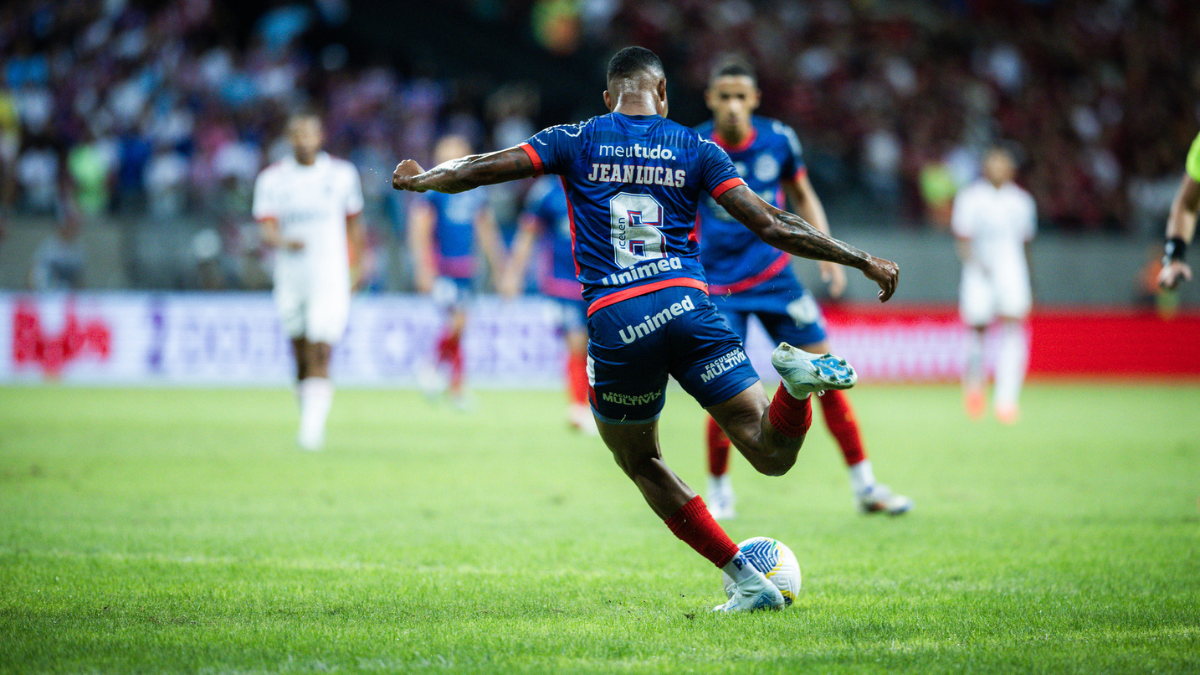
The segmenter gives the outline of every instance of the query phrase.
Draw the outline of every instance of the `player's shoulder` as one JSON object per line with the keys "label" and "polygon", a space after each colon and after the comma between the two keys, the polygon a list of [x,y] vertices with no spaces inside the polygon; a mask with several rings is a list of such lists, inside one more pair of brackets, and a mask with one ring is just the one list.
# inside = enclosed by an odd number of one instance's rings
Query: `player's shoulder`
{"label": "player's shoulder", "polygon": [[698,135],[703,138],[707,138],[711,139],[713,135],[714,124],[711,118],[701,123],[692,127],[692,130]]}
{"label": "player's shoulder", "polygon": [[764,145],[783,145],[799,153],[800,147],[799,138],[795,130],[787,124],[777,119],[767,117],[753,116],[752,123],[755,129],[758,142]]}
{"label": "player's shoulder", "polygon": [[280,159],[269,164],[260,171],[257,179],[261,181],[268,181],[277,180],[279,176],[285,172],[285,160]]}

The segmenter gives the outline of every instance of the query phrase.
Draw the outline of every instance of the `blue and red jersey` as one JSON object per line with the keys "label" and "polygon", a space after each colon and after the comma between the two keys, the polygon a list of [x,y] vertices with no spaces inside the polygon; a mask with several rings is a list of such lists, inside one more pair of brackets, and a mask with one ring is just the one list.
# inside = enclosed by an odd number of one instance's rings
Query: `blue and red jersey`
{"label": "blue and red jersey", "polygon": [[483,189],[453,194],[446,194],[431,191],[417,195],[417,199],[424,199],[433,210],[435,221],[433,232],[434,249],[437,273],[441,276],[457,279],[473,279],[475,275],[475,222],[481,210],[487,207],[487,196]]}
{"label": "blue and red jersey", "polygon": [[695,131],[657,115],[626,115],[613,112],[575,125],[561,125],[543,130],[521,145],[539,173],[557,174],[563,178],[572,230],[577,277],[583,285],[583,297],[589,304],[589,314],[619,301],[675,285],[707,290],[705,273],[699,259],[699,248],[695,232],[697,208],[702,194],[715,198],[744,182],[725,152],[712,141],[700,137]]}
{"label": "blue and red jersey", "polygon": [[[718,295],[742,292],[769,280],[790,267],[790,256],[764,242],[730,215],[713,200],[703,199],[698,210],[698,221],[702,245],[700,258],[708,276],[711,294]],[[806,170],[799,141],[794,131],[780,121],[754,116],[752,120],[752,131],[744,141],[735,147],[727,144],[715,133],[711,120],[694,128],[701,137],[712,140],[725,150],[745,183],[765,201],[782,209],[786,207],[786,196],[781,183],[803,175]]]}
{"label": "blue and red jersey", "polygon": [[545,255],[539,273],[539,288],[544,295],[563,299],[581,300],[581,286],[577,278],[573,253],[570,215],[565,193],[559,180],[544,176],[535,182],[526,197],[525,212],[535,217],[544,233]]}

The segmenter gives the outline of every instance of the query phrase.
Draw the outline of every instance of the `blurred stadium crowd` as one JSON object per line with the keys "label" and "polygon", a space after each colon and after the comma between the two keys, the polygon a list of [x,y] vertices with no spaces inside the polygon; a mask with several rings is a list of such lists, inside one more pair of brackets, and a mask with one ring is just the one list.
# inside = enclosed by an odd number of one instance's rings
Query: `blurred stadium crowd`
{"label": "blurred stadium crowd", "polygon": [[[638,43],[662,53],[672,76],[672,97],[699,99],[713,61],[729,51],[747,55],[759,71],[766,113],[797,126],[817,188],[869,203],[885,224],[945,228],[953,194],[976,174],[980,153],[992,142],[1009,142],[1022,159],[1021,180],[1037,199],[1044,228],[1142,233],[1160,229],[1189,144],[1200,124],[1200,67],[1185,46],[1200,33],[1200,10],[1194,0],[927,0],[923,2],[688,0],[455,0],[443,3],[497,28],[519,26],[549,61]],[[214,219],[219,237],[194,243],[205,250],[254,246],[247,216],[254,177],[265,164],[287,150],[280,138],[283,117],[298,106],[312,106],[326,114],[329,150],[358,165],[377,238],[403,230],[404,206],[387,186],[397,158],[427,159],[438,135],[459,132],[483,150],[514,145],[543,125],[575,120],[549,119],[533,72],[523,83],[465,88],[469,73],[422,72],[348,42],[343,28],[358,5],[344,0],[269,4],[246,21],[246,12],[213,0],[170,1],[16,0],[0,5],[0,207],[7,213],[55,213],[66,220],[97,214],[143,214],[162,219],[197,214]],[[518,194],[494,193],[501,222],[511,230]]]}

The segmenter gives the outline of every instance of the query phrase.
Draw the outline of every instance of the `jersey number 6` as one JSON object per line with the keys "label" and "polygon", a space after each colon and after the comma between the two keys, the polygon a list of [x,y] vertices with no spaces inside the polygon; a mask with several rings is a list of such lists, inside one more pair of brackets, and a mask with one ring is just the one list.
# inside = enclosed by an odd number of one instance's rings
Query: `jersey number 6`
{"label": "jersey number 6", "polygon": [[643,194],[619,193],[610,200],[611,238],[614,250],[614,260],[620,268],[628,268],[646,260],[664,258],[662,234],[659,229],[662,219],[662,207],[652,196]]}

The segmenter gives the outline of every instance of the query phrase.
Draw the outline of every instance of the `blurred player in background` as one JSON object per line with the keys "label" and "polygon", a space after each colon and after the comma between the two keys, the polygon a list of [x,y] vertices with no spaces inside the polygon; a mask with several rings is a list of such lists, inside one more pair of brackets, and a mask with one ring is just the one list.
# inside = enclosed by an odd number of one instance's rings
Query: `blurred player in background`
{"label": "blurred player in background", "polygon": [[358,172],[352,164],[322,152],[323,133],[320,119],[315,114],[303,113],[289,117],[286,132],[294,154],[265,168],[256,179],[252,208],[253,216],[260,224],[264,244],[276,251],[274,271],[274,298],[284,327],[292,343],[297,368],[298,394],[301,418],[297,441],[302,449],[319,450],[324,443],[325,427],[333,396],[333,386],[328,374],[332,349],[346,331],[353,280],[350,259],[361,259],[363,197]]}
{"label": "blurred player in background", "polygon": [[664,462],[659,448],[657,424],[670,374],[713,416],[757,471],[778,476],[792,468],[811,421],[810,394],[821,390],[851,387],[857,377],[843,359],[808,354],[782,343],[771,359],[784,381],[770,401],[735,334],[709,301],[694,230],[699,197],[705,192],[760,237],[793,254],[852,265],[880,286],[880,301],[890,299],[898,281],[898,267],[829,237],[798,217],[770,206],[747,187],[723,150],[685,127],[667,120],[667,84],[660,59],[647,49],[631,46],[618,52],[609,63],[604,100],[611,113],[582,123],[547,128],[518,147],[443,164],[425,172],[412,160],[401,161],[393,175],[393,187],[404,190],[455,192],[547,173],[562,175],[576,228],[574,249],[588,312],[590,400],[600,433],[617,462],[671,532],[735,580],[729,601],[714,610],[728,612],[782,607],[785,601],[777,588],[755,567],[712,517],[701,499]]}
{"label": "blurred player in background", "polygon": [[[447,320],[436,346],[436,369],[419,374],[422,387],[430,394],[441,394],[447,387],[453,403],[460,408],[467,408],[462,340],[467,320],[467,304],[474,292],[477,279],[477,251],[484,255],[496,287],[500,285],[498,277],[503,271],[503,248],[493,210],[484,191],[457,194],[428,193],[414,198],[410,206],[409,227],[409,244],[414,266],[415,284],[419,293],[431,295],[436,302],[447,309]],[[469,155],[472,150],[466,138],[459,135],[447,135],[438,140],[434,150],[434,161],[440,164]]]}
{"label": "blurred player in background", "polygon": [[1197,214],[1200,209],[1200,133],[1193,142],[1187,155],[1183,178],[1173,200],[1167,225],[1166,234],[1167,239],[1162,271],[1159,276],[1159,286],[1168,289],[1174,289],[1183,281],[1192,280],[1192,271],[1185,261],[1186,249],[1193,239],[1197,220]]}
{"label": "blurred player in background", "polygon": [[[712,302],[745,342],[750,316],[757,317],[774,342],[788,342],[807,352],[823,354],[830,351],[819,306],[793,273],[791,256],[763,242],[710,198],[702,198],[699,207],[700,257],[707,275]],[[761,100],[754,72],[745,63],[731,60],[714,69],[705,98],[714,119],[695,128],[698,134],[724,148],[748,187],[770,204],[783,209],[789,200],[799,215],[828,236],[830,231],[824,209],[810,182],[795,131],[781,122],[753,115]],[[865,513],[903,514],[912,508],[912,501],[875,480],[847,394],[831,389],[819,397],[826,424],[842,451],[857,505]],[[734,493],[727,473],[731,442],[710,416],[707,431],[709,479],[707,504],[715,519],[735,517]],[[847,284],[843,268],[835,263],[820,261],[821,275],[833,297],[839,297]]]}
{"label": "blurred player in background", "polygon": [[1018,416],[1018,400],[1028,362],[1028,346],[1024,323],[1031,306],[1031,286],[1027,259],[1028,249],[1036,231],[1036,207],[1032,196],[1013,182],[1016,166],[1013,156],[1003,148],[993,148],[985,156],[982,177],[959,192],[953,203],[952,228],[962,266],[960,293],[960,311],[962,319],[970,328],[964,386],[964,405],[969,416],[977,419],[984,415],[987,407],[985,390],[986,378],[983,362],[983,345],[987,327],[998,318],[1000,323],[999,349],[995,367],[994,407],[997,418],[1005,424],[1016,423]]}
{"label": "blurred player in background", "polygon": [[502,292],[507,297],[515,297],[524,285],[525,271],[532,256],[539,233],[543,234],[547,244],[539,275],[539,288],[543,294],[555,300],[561,313],[561,323],[567,350],[566,380],[569,400],[568,421],[572,428],[589,435],[598,433],[588,402],[586,306],[582,298],[582,287],[578,280],[572,248],[572,224],[566,196],[559,180],[548,177],[539,178],[529,191],[513,244],[508,268],[504,276]]}

